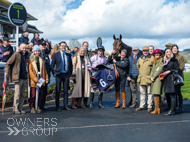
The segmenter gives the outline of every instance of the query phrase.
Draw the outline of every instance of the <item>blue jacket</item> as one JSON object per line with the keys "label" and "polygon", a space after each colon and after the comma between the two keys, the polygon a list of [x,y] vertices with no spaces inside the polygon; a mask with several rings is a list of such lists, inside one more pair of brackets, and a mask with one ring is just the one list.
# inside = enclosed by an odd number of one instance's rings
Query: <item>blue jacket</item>
{"label": "blue jacket", "polygon": [[20,40],[20,43],[23,43],[28,44],[29,40],[29,39],[23,36],[22,36]]}
{"label": "blue jacket", "polygon": [[140,57],[141,57],[138,53],[136,60],[135,65],[134,62],[133,52],[129,58],[128,57],[129,61],[129,72],[128,77],[133,78],[137,78],[139,74],[139,72],[136,65],[137,65],[137,62]]}
{"label": "blue jacket", "polygon": [[[51,69],[54,76],[56,74],[57,75],[61,73],[62,69],[62,64],[63,66],[61,54],[62,53],[58,52],[56,54],[55,52],[51,63]],[[67,53],[66,52],[68,64],[68,73],[70,77],[72,75],[72,71],[73,67],[72,64],[71,55]]]}

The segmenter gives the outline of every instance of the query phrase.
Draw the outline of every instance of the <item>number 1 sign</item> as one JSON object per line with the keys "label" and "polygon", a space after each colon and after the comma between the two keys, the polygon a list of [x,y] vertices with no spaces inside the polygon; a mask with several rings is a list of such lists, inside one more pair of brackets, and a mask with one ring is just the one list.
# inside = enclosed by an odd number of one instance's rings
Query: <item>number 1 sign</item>
{"label": "number 1 sign", "polygon": [[20,3],[14,3],[9,6],[8,15],[9,19],[11,23],[17,26],[22,26],[25,22],[27,18],[27,13],[25,7]]}

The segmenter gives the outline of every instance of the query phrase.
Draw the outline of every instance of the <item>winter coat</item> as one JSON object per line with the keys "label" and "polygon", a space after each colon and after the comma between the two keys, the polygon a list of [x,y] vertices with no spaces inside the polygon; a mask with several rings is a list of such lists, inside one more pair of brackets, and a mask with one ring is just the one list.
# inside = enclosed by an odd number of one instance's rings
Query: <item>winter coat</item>
{"label": "winter coat", "polygon": [[162,91],[162,83],[159,78],[159,76],[162,72],[163,68],[163,63],[162,58],[161,58],[157,60],[156,64],[153,64],[153,67],[151,71],[150,78],[153,78],[154,80],[154,82],[152,82],[151,87],[151,93],[155,95],[161,95]]}
{"label": "winter coat", "polygon": [[13,47],[9,44],[6,48],[3,44],[3,49],[4,53],[8,51],[10,52],[8,56],[7,54],[3,59],[3,62],[7,62],[12,55],[13,55],[14,51],[13,52]]}
{"label": "winter coat", "polygon": [[[21,51],[17,52],[15,52],[7,62],[6,61],[5,68],[5,72],[10,74],[9,76],[9,82],[19,82],[20,73],[21,61]],[[27,56],[28,53],[26,52],[25,56]],[[9,72],[10,70],[10,73]]]}
{"label": "winter coat", "polygon": [[128,77],[133,78],[137,78],[139,74],[139,73],[138,69],[136,65],[137,65],[137,62],[140,57],[140,55],[139,54],[135,55],[138,57],[136,57],[136,61],[134,64],[134,57],[133,52],[129,58],[129,72]]}
{"label": "winter coat", "polygon": [[178,72],[180,76],[184,79],[183,71],[184,71],[185,64],[184,57],[181,55],[179,55],[179,52],[176,56],[177,59],[179,64],[179,68]]}
{"label": "winter coat", "polygon": [[163,66],[163,72],[170,70],[170,73],[165,77],[163,81],[164,83],[164,92],[167,93],[175,93],[174,77],[173,73],[179,70],[179,66],[178,61],[175,56],[174,54],[174,57],[170,59],[170,60],[167,65]]}
{"label": "winter coat", "polygon": [[[38,81],[38,77],[37,72],[38,72],[37,65],[35,60],[31,62],[30,59],[28,64],[29,76],[29,86],[32,87],[36,88],[38,86],[36,85]],[[45,65],[44,61],[40,56],[39,60],[40,68],[40,77],[46,80],[45,81],[43,84],[44,87],[46,85],[46,81],[49,81],[48,76]]]}
{"label": "winter coat", "polygon": [[[72,97],[71,95],[72,98],[77,98],[82,97],[82,80],[81,65],[81,61],[80,56],[75,56],[72,61],[73,65],[73,74],[77,75],[76,76],[76,84],[74,85],[74,89],[72,93]],[[85,78],[84,87],[85,85],[84,90],[84,97],[89,97],[90,93],[90,81],[91,73],[87,68],[87,64],[89,61],[89,60],[85,55],[84,59],[85,63]]]}
{"label": "winter coat", "polygon": [[139,71],[139,73],[137,81],[139,84],[140,85],[150,85],[152,82],[150,78],[150,74],[153,66],[153,62],[154,58],[152,55],[148,55],[148,56],[144,61],[144,55],[142,55],[137,62],[137,67]]}
{"label": "winter coat", "polygon": [[[121,57],[116,57],[116,63],[115,64],[118,72],[121,78],[126,78],[127,77],[127,73],[129,68],[129,61],[127,57],[125,57],[125,58],[121,60]],[[108,59],[108,63],[113,64],[113,61],[112,56],[109,56]]]}
{"label": "winter coat", "polygon": [[20,40],[20,44],[21,43],[29,44],[29,38],[24,36],[22,36]]}

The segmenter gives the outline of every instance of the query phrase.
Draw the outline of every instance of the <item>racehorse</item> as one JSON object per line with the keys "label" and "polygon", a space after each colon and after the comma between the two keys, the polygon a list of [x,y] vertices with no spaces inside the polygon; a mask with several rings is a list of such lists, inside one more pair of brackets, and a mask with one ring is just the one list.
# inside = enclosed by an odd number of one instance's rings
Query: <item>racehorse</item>
{"label": "racehorse", "polygon": [[132,51],[132,47],[129,46],[122,42],[122,36],[120,33],[120,38],[116,38],[114,34],[113,37],[114,41],[113,46],[113,50],[117,51],[116,52],[116,54],[114,54],[114,57],[119,56],[117,55],[122,52],[120,51],[124,49],[127,50],[127,57],[129,57],[131,55]]}

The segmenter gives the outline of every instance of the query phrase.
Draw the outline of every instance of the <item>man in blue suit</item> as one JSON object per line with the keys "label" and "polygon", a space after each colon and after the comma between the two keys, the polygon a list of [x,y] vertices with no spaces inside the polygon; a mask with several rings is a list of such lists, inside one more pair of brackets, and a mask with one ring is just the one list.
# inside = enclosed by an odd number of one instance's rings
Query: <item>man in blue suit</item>
{"label": "man in blue suit", "polygon": [[54,53],[54,54],[51,65],[52,72],[53,74],[56,78],[56,111],[58,111],[60,112],[61,110],[59,106],[59,99],[61,86],[61,82],[63,82],[64,90],[64,109],[68,110],[72,110],[67,106],[68,98],[68,93],[69,83],[69,79],[72,74],[72,66],[71,55],[65,52],[66,51],[67,43],[63,41],[59,43],[60,52]]}

